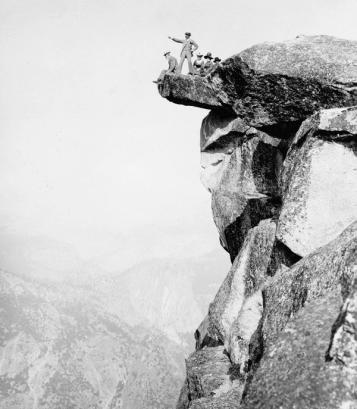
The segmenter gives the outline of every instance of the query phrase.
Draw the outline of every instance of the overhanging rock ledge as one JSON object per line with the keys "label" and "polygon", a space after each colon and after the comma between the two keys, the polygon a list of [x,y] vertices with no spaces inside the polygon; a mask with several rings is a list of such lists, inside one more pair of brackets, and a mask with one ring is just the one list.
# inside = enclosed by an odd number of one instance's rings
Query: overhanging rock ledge
{"label": "overhanging rock ledge", "polygon": [[211,195],[213,219],[218,231],[220,242],[231,258],[232,266],[208,309],[207,315],[195,332],[196,349],[186,361],[187,375],[176,409],[292,409],[357,409],[357,310],[356,306],[357,270],[357,42],[326,36],[301,36],[287,42],[258,44],[228,59],[207,77],[178,75],[166,75],[158,88],[161,95],[174,103],[199,107],[211,110],[202,122],[200,137],[201,161],[201,180]]}
{"label": "overhanging rock ledge", "polygon": [[319,109],[346,106],[357,104],[357,42],[326,36],[299,36],[293,40],[281,43],[264,43],[252,47],[223,61],[222,67],[219,67],[207,77],[166,74],[159,90],[162,96],[175,103],[205,108],[229,111],[246,120],[249,125],[256,127],[270,126],[279,123],[301,121]]}

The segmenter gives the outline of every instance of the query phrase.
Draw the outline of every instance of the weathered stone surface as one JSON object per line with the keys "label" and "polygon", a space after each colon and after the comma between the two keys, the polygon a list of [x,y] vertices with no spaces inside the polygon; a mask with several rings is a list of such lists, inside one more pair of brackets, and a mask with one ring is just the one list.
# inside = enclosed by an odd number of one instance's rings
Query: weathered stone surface
{"label": "weathered stone surface", "polygon": [[243,139],[251,128],[242,120],[234,116],[225,114],[221,112],[211,111],[204,119],[202,123],[201,130],[201,182],[207,189],[210,192],[214,191],[219,185],[223,173],[226,167],[230,163],[231,156],[237,147],[241,145]]}
{"label": "weathered stone surface", "polygon": [[357,270],[356,273],[356,277],[351,290],[341,309],[332,329],[332,334],[330,346],[326,356],[327,360],[332,360],[348,369],[354,380],[351,384],[357,390]]}
{"label": "weathered stone surface", "polygon": [[[228,166],[237,168],[237,173],[234,178],[239,181],[239,187],[234,187],[233,191],[255,192],[261,188],[261,184],[259,180],[265,178],[265,183],[274,183],[275,179],[275,174],[269,181],[264,173],[269,168],[270,172],[277,173],[280,165],[278,161],[278,154],[282,155],[280,148],[281,142],[279,139],[271,137],[265,133],[247,125],[242,119],[235,117],[226,115],[216,111],[212,111],[202,122],[201,131],[201,180],[204,186],[211,192],[218,188],[224,173]],[[261,164],[265,164],[261,167],[262,175],[257,171]],[[234,163],[230,163],[233,156],[237,156]],[[273,162],[271,156],[273,151],[274,157]],[[262,160],[262,155],[267,156]],[[270,162],[268,166],[264,163]],[[248,180],[250,183],[243,183]],[[254,186],[256,181],[258,186]]]}
{"label": "weathered stone surface", "polygon": [[295,77],[313,78],[347,86],[357,82],[357,42],[325,35],[307,36],[302,35],[288,41],[278,43],[272,42],[268,42],[256,45],[240,53],[240,57],[253,69],[259,71],[285,75]]}
{"label": "weathered stone surface", "polygon": [[[261,220],[274,217],[278,214],[280,207],[280,203],[279,199],[266,197],[256,198],[250,198],[237,194],[232,194],[226,193],[221,196],[216,192],[213,197],[214,203],[213,212],[215,221],[219,231],[222,246],[229,252],[232,263],[239,252],[250,229],[258,225]],[[221,216],[227,216],[232,218],[232,222],[224,227],[224,223],[226,219]],[[228,209],[232,209],[232,214],[228,214]]]}
{"label": "weathered stone surface", "polygon": [[268,276],[274,276],[278,271],[290,268],[294,264],[301,260],[302,257],[294,253],[285,245],[276,238],[272,251],[270,263],[268,267]]}
{"label": "weathered stone surface", "polygon": [[186,361],[187,381],[187,385],[189,400],[191,401],[202,398],[216,396],[226,392],[231,389],[235,381],[230,372],[231,363],[223,345],[215,347],[206,347],[201,350],[193,352]]}
{"label": "weathered stone surface", "polygon": [[347,139],[350,137],[356,138],[357,132],[357,106],[346,108],[338,108],[326,110],[322,110],[318,113],[313,116],[315,120],[315,130],[319,130],[323,136],[323,131],[327,131],[330,134],[326,135],[333,140],[338,140]]}
{"label": "weathered stone surface", "polygon": [[284,162],[281,180],[283,203],[278,225],[277,238],[296,254],[304,256],[338,236],[350,223],[357,219],[357,136],[357,107],[345,109],[324,110],[316,114],[304,122],[297,134]]}
{"label": "weathered stone surface", "polygon": [[262,331],[265,346],[271,344],[292,316],[310,300],[317,298],[341,285],[343,293],[347,293],[351,287],[354,275],[357,274],[357,220],[347,228],[334,240],[320,248],[298,262],[289,270],[282,271],[274,276],[264,290],[265,307]]}
{"label": "weathered stone surface", "polygon": [[254,128],[250,127],[244,120],[234,115],[219,111],[212,111],[203,119],[200,132],[200,146],[202,152],[209,151],[215,148],[228,146],[235,139],[246,134],[256,134],[259,132]]}
{"label": "weathered stone surface", "polygon": [[303,36],[281,43],[263,43],[250,48],[224,61],[223,66],[217,69],[207,78],[195,76],[166,76],[160,91],[162,96],[175,103],[198,106],[205,108],[225,110],[234,113],[247,121],[248,125],[256,127],[270,126],[304,120],[318,109],[348,106],[357,104],[357,42],[326,36]]}
{"label": "weathered stone surface", "polygon": [[190,76],[166,76],[159,88],[161,94],[172,102],[212,109],[202,123],[200,139],[201,155],[201,180],[212,195],[212,210],[222,246],[229,252],[233,265],[210,307],[208,314],[196,331],[196,351],[187,362],[187,381],[182,390],[178,409],[267,408],[357,409],[357,343],[356,329],[357,315],[357,105],[357,71],[357,42],[325,36],[300,36],[289,42],[260,44],[231,57],[205,78]]}
{"label": "weathered stone surface", "polygon": [[331,328],[337,316],[341,302],[340,290],[336,289],[335,291],[324,293],[322,298],[316,299],[306,304],[287,325],[274,344],[264,351],[264,356],[256,373],[248,391],[243,409],[271,409],[275,408],[318,409],[323,409],[344,407],[342,403],[351,399],[346,393],[344,376],[342,368],[327,365],[325,356],[329,343]]}
{"label": "weathered stone surface", "polygon": [[251,229],[239,254],[236,258],[231,269],[210,306],[208,316],[196,332],[197,347],[200,348],[210,342],[220,342],[224,344],[233,363],[244,369],[248,355],[249,341],[256,329],[262,315],[263,307],[262,295],[260,290],[266,279],[266,273],[274,240],[276,225],[270,220],[263,220],[255,227]]}
{"label": "weathered stone surface", "polygon": [[222,107],[226,98],[223,92],[212,83],[205,78],[199,76],[166,74],[162,83],[158,86],[160,94],[165,98],[172,102],[187,105],[195,106],[208,109]]}
{"label": "weathered stone surface", "polygon": [[201,152],[201,171],[200,176],[201,182],[206,189],[211,193],[218,188],[223,173],[230,161],[232,153],[234,152],[234,147],[227,146],[217,150],[206,152]]}
{"label": "weathered stone surface", "polygon": [[[258,369],[246,391],[246,395],[244,409],[257,408],[308,408],[324,409],[340,407],[355,407],[347,405],[357,405],[356,394],[357,369],[355,363],[356,343],[352,334],[348,332],[353,325],[354,303],[347,301],[336,322],[343,296],[349,295],[348,300],[353,300],[355,296],[353,283],[357,276],[357,221],[344,231],[337,239],[303,259],[289,270],[279,272],[267,286],[264,292],[265,306],[262,329],[264,354]],[[351,369],[340,365],[336,356],[343,354],[347,350],[347,362],[351,362]],[[330,345],[331,331],[334,327],[332,341]],[[349,317],[345,314],[349,307]]]}
{"label": "weathered stone surface", "polygon": [[[230,254],[233,261],[242,245],[245,237],[250,228],[256,226],[260,220],[273,217],[277,214],[280,206],[278,179],[279,170],[282,162],[282,153],[279,148],[280,140],[257,130],[245,126],[242,121],[234,120],[228,124],[228,129],[236,129],[230,132],[231,141],[222,142],[226,136],[216,127],[217,134],[213,133],[208,139],[212,142],[203,155],[212,159],[212,163],[208,165],[202,165],[203,169],[201,179],[212,194],[212,208],[214,220],[220,235],[222,245]],[[223,147],[218,146],[219,141],[223,143]]]}
{"label": "weathered stone surface", "polygon": [[239,403],[241,399],[242,392],[240,387],[234,386],[233,385],[232,389],[225,393],[224,393],[217,397],[208,398],[204,398],[193,401],[189,408],[192,409],[236,409],[240,407]]}
{"label": "weathered stone surface", "polygon": [[196,350],[200,349],[205,346],[207,346],[211,347],[216,346],[223,345],[223,341],[217,337],[212,334],[209,330],[210,322],[210,318],[208,314],[206,316],[199,326],[195,332],[194,337],[195,335],[196,344],[195,346]]}

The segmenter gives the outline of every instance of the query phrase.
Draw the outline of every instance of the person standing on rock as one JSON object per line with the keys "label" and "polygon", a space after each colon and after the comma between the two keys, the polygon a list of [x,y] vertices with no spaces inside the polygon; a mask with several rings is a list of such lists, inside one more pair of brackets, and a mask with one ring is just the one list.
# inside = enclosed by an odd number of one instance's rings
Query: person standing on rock
{"label": "person standing on rock", "polygon": [[189,68],[189,74],[194,74],[194,71],[191,59],[194,51],[198,50],[198,46],[195,41],[191,39],[191,33],[187,32],[185,34],[185,39],[180,39],[174,38],[169,36],[168,38],[176,42],[181,43],[183,44],[180,57],[180,63],[179,63],[177,72],[179,75],[182,71],[182,67],[185,59],[187,59],[188,64]]}
{"label": "person standing on rock", "polygon": [[175,74],[177,69],[177,59],[171,55],[170,51],[168,51],[164,53],[164,57],[167,59],[169,66],[167,70],[162,70],[160,74],[158,79],[152,82],[159,84],[161,83],[165,74],[170,73]]}

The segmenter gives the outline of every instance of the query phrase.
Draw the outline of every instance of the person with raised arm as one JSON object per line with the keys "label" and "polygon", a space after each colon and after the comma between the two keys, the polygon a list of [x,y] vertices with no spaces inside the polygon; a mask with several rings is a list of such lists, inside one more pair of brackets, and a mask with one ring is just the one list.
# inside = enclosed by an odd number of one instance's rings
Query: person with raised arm
{"label": "person with raised arm", "polygon": [[169,36],[168,38],[176,42],[181,43],[183,43],[180,58],[181,56],[180,61],[178,67],[177,72],[179,75],[182,71],[183,64],[185,60],[186,59],[187,59],[189,70],[189,74],[194,74],[194,71],[191,59],[193,55],[193,51],[194,53],[198,48],[198,46],[196,42],[192,39],[191,38],[191,33],[187,32],[185,34],[185,39],[180,39]]}

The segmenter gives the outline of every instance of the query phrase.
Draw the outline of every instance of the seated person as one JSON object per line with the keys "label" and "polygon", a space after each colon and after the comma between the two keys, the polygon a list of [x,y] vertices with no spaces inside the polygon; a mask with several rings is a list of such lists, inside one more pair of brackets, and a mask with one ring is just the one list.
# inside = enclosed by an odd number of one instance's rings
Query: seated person
{"label": "seated person", "polygon": [[211,52],[206,52],[208,53],[204,56],[205,62],[202,68],[202,73],[200,74],[204,76],[208,74],[210,74],[209,73],[211,69],[213,64],[212,65],[212,60],[213,58]]}
{"label": "seated person", "polygon": [[167,70],[162,70],[160,74],[158,79],[152,82],[160,84],[162,82],[163,78],[167,73],[171,73],[175,74],[177,70],[178,63],[176,58],[172,56],[171,55],[170,51],[168,51],[164,53],[164,57],[167,59],[168,63],[169,66]]}
{"label": "seated person", "polygon": [[204,54],[199,53],[198,52],[197,57],[193,64],[194,70],[194,74],[200,74],[200,71],[204,64],[204,60],[202,59],[203,55]]}
{"label": "seated person", "polygon": [[222,66],[221,62],[220,64],[221,60],[219,57],[215,57],[213,61],[213,64],[211,69],[210,72],[213,72],[217,67]]}

